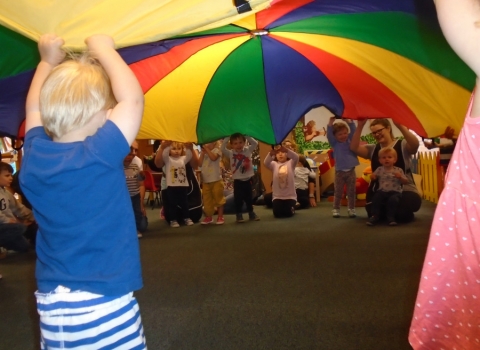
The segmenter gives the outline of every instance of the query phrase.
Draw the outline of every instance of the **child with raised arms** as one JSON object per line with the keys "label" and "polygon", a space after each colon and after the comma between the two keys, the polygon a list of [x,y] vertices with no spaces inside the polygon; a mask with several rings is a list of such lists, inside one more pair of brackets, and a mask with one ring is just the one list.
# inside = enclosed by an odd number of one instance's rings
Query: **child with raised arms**
{"label": "child with raised arms", "polygon": [[335,123],[336,117],[334,116],[329,119],[327,130],[327,138],[334,152],[335,165],[334,198],[332,214],[334,218],[340,218],[340,208],[345,186],[348,200],[348,216],[352,218],[356,217],[355,205],[356,197],[356,175],[355,168],[359,163],[358,157],[354,152],[350,150],[350,144],[352,136],[356,129],[355,123],[351,120],[339,121]]}
{"label": "child with raised arms", "polygon": [[[252,177],[254,176],[254,171],[252,161],[252,154],[258,145],[257,141],[251,137],[238,133],[233,133],[230,137],[226,137],[223,142],[221,148],[223,154],[229,159],[232,176],[234,180],[234,197],[236,216],[236,222],[243,223],[244,219],[242,213],[242,208],[244,202],[248,210],[249,220],[254,221],[260,220],[253,209]],[[229,142],[231,146],[231,151],[227,147],[227,143]],[[250,144],[246,147],[246,141]]]}
{"label": "child with raised arms", "polygon": [[[182,143],[173,141],[166,141],[161,144],[160,152],[162,152],[163,161],[165,165],[165,170],[164,174],[166,178],[168,205],[164,208],[169,212],[168,217],[175,218],[176,208],[180,207],[182,211],[182,215],[185,225],[190,226],[194,224],[190,217],[190,213],[188,205],[188,189],[189,185],[187,175],[186,165],[192,159],[193,143]],[[180,226],[176,219],[172,219],[170,222],[170,226],[176,228]]]}
{"label": "child with raised arms", "polygon": [[273,172],[272,185],[272,206],[274,216],[278,218],[289,217],[293,216],[295,212],[295,207],[297,199],[297,195],[295,187],[295,169],[299,160],[298,154],[280,145],[279,147],[273,148],[267,155],[264,161],[265,166]]}
{"label": "child with raised arms", "polygon": [[220,163],[222,154],[218,147],[218,142],[211,142],[202,146],[202,148],[199,159],[201,166],[202,189],[205,217],[201,224],[209,224],[214,222],[212,217],[215,211],[217,207],[217,216],[216,225],[224,224],[223,207],[226,202],[224,194],[224,184],[222,178]]}
{"label": "child with raised arms", "polygon": [[41,36],[38,44],[41,60],[37,67],[27,96],[26,107],[26,132],[20,184],[33,209],[38,224],[36,277],[38,288],[36,294],[38,311],[40,315],[41,348],[112,348],[147,349],[138,304],[132,293],[142,287],[139,246],[134,218],[122,163],[137,134],[142,119],[144,98],[141,88],[134,74],[115,50],[113,39],[105,35],[95,35],[85,39],[89,52],[64,62],[63,39],[51,34]]}

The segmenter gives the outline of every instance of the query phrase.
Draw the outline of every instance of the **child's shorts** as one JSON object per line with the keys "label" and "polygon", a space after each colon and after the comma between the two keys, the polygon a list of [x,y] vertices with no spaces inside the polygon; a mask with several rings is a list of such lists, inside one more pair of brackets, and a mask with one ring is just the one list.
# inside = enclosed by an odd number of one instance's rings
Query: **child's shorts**
{"label": "child's shorts", "polygon": [[71,291],[67,288],[59,286],[53,292],[44,294],[36,291],[35,295],[37,300],[37,309],[40,316],[41,349],[146,349],[146,343],[141,320],[138,303],[132,293],[121,296],[104,296],[82,291]]}

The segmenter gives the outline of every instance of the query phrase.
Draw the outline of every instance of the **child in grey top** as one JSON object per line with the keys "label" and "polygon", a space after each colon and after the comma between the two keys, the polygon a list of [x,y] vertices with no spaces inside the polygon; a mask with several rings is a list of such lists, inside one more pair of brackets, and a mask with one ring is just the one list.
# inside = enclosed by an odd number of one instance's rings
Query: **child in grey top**
{"label": "child in grey top", "polygon": [[397,154],[394,148],[382,148],[379,152],[379,160],[382,166],[379,166],[371,176],[371,181],[378,180],[379,187],[372,198],[372,215],[367,222],[367,225],[374,226],[380,219],[380,213],[383,207],[386,207],[387,219],[391,227],[397,225],[394,218],[395,213],[399,202],[401,198],[403,184],[407,184],[409,181],[401,168],[393,166],[397,160]]}

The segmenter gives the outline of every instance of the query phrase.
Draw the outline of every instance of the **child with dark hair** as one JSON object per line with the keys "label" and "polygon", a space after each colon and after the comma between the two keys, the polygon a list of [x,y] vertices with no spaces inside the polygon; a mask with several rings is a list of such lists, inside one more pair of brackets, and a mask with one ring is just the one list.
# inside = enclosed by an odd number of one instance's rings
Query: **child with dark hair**
{"label": "child with dark hair", "polygon": [[295,187],[295,168],[298,162],[299,157],[296,153],[282,146],[278,148],[273,148],[267,155],[264,161],[265,166],[272,171],[273,175],[272,184],[272,203],[273,213],[276,218],[290,217],[294,215],[297,198]]}
{"label": "child with dark hair", "polygon": [[303,155],[298,155],[299,158],[295,168],[294,178],[295,182],[295,187],[297,196],[297,200],[299,209],[306,208],[313,206],[311,201],[315,202],[314,194],[310,192],[315,188],[309,185],[314,181],[316,174],[311,169],[305,156]]}
{"label": "child with dark hair", "polygon": [[131,145],[129,154],[125,158],[123,163],[126,181],[127,186],[132,204],[132,208],[134,213],[137,232],[137,237],[139,238],[143,237],[143,233],[147,230],[148,222],[144,205],[145,189],[144,181],[145,177],[141,169],[134,161],[135,158],[139,158],[136,155],[138,151],[138,143],[135,139]]}
{"label": "child with dark hair", "polygon": [[[226,137],[223,142],[221,148],[222,153],[229,158],[232,174],[234,181],[234,197],[236,212],[236,222],[240,223],[244,222],[242,211],[243,202],[246,204],[249,217],[249,220],[258,221],[259,219],[253,209],[252,177],[254,176],[254,171],[252,161],[252,154],[258,145],[257,141],[251,137],[238,133],[234,133],[230,137]],[[228,142],[231,146],[231,150],[226,147]],[[246,141],[250,144],[246,147]]]}

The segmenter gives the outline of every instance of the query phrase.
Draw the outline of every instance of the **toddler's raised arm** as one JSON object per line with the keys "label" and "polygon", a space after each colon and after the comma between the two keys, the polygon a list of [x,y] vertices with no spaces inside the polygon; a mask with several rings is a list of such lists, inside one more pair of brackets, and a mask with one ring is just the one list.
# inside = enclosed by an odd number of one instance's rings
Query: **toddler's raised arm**
{"label": "toddler's raised arm", "polygon": [[41,126],[40,109],[39,103],[40,95],[40,91],[45,81],[50,73],[65,57],[65,52],[60,48],[64,45],[64,40],[54,34],[45,34],[39,39],[38,46],[41,60],[37,67],[32,81],[29,90],[26,101],[26,123],[25,132],[36,126]]}
{"label": "toddler's raised arm", "polygon": [[144,103],[144,97],[143,92],[137,79],[131,70],[114,48],[114,42],[112,38],[106,35],[99,34],[88,37],[85,41],[93,56],[98,59],[105,70],[110,79],[113,93],[118,103],[113,109],[108,118],[117,125],[125,137],[130,145],[136,137],[142,120]]}
{"label": "toddler's raised arm", "polygon": [[476,117],[480,116],[480,92],[479,88],[480,64],[480,1],[476,0],[435,0],[439,22],[445,37],[452,48],[458,55],[475,73],[477,77],[477,87],[475,93],[475,98],[472,109],[471,116]]}

